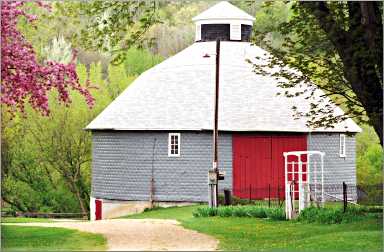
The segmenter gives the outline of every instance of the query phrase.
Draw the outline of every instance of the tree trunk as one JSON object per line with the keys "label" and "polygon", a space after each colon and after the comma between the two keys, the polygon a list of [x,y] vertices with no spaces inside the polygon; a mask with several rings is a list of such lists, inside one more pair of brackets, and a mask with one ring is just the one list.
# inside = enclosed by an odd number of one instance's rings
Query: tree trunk
{"label": "tree trunk", "polygon": [[382,74],[383,62],[383,54],[382,41],[383,35],[382,18],[379,9],[378,2],[348,2],[349,20],[349,29],[345,30],[339,23],[335,21],[330,10],[325,2],[301,2],[300,4],[310,12],[316,19],[337,51],[343,63],[344,71],[344,75],[350,84],[353,91],[364,108],[371,124],[380,138],[380,142],[383,147],[383,78]]}
{"label": "tree trunk", "polygon": [[86,213],[88,213],[88,209],[84,206],[83,197],[82,199],[81,194],[75,183],[74,182],[73,186],[75,190],[75,194],[79,202],[80,207],[83,214]]}

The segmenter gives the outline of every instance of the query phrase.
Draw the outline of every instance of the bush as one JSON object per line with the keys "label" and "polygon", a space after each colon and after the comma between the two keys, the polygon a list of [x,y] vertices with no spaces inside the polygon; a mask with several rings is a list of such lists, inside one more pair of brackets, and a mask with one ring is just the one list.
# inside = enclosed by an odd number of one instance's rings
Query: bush
{"label": "bush", "polygon": [[193,217],[208,217],[212,216],[229,217],[244,217],[265,218],[269,218],[275,220],[285,220],[285,214],[283,209],[279,208],[266,208],[255,206],[250,205],[246,206],[238,205],[240,206],[221,206],[217,208],[201,207],[197,209],[193,212]]}
{"label": "bush", "polygon": [[248,217],[247,211],[246,211],[247,209],[245,207],[241,206],[237,206],[232,208],[233,209],[232,216],[237,217]]}
{"label": "bush", "polygon": [[193,212],[193,216],[196,217],[207,217],[216,216],[217,214],[217,208],[203,207],[199,207],[201,208],[197,208],[196,211]]}
{"label": "bush", "polygon": [[301,222],[314,223],[328,224],[332,224],[347,223],[355,221],[360,220],[366,215],[365,207],[353,206],[349,206],[344,214],[343,208],[323,208],[309,207],[303,210],[300,214],[297,220]]}
{"label": "bush", "polygon": [[225,206],[221,207],[218,207],[217,210],[217,215],[221,217],[228,217],[232,216],[233,211],[233,207],[231,206]]}
{"label": "bush", "polygon": [[248,210],[248,214],[250,217],[263,218],[267,218],[267,213],[265,208],[255,207],[250,207]]}
{"label": "bush", "polygon": [[382,215],[383,211],[383,206],[363,206],[359,207],[361,208],[363,212],[368,213],[381,213]]}
{"label": "bush", "polygon": [[267,209],[266,213],[267,217],[273,220],[286,220],[285,211],[281,208],[269,208],[271,209]]}

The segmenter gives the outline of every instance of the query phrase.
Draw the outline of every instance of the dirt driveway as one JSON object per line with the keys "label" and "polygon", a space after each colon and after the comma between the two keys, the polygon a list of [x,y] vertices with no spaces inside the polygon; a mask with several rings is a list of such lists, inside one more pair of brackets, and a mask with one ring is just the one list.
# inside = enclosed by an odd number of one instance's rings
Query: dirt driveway
{"label": "dirt driveway", "polygon": [[177,221],[173,220],[147,219],[114,219],[110,220],[104,220],[92,222],[66,222],[44,223],[16,223],[11,225],[58,227],[77,229],[81,231],[103,234],[106,238],[108,242],[108,249],[113,251],[142,250],[153,250],[196,251],[207,251],[216,250],[218,243],[213,237],[183,228]]}

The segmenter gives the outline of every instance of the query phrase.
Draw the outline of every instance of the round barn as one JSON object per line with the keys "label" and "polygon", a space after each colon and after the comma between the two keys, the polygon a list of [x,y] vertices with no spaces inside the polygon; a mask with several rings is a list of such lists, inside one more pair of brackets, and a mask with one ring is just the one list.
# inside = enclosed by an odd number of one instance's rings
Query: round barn
{"label": "round barn", "polygon": [[[216,50],[216,40],[220,38],[220,81],[218,111],[218,169],[225,173],[225,179],[219,182],[219,192],[228,187],[232,194],[241,198],[262,199],[273,196],[284,200],[284,151],[324,151],[324,184],[329,185],[341,185],[345,182],[352,187],[356,185],[355,155],[355,133],[362,131],[350,118],[330,128],[310,128],[306,126],[306,118],[294,119],[292,106],[304,111],[309,109],[310,101],[301,96],[290,98],[275,95],[281,91],[274,78],[254,73],[252,63],[257,64],[266,51],[250,43],[250,39],[254,17],[227,2],[220,2],[192,19],[196,25],[195,43],[142,74],[85,128],[92,131],[93,141],[91,219],[110,218],[141,210],[152,201],[166,205],[208,201],[208,171],[212,166],[212,136],[214,114]],[[323,94],[321,90],[315,90],[314,99]],[[335,114],[344,114],[340,108],[334,107]],[[355,197],[355,192],[349,195]]]}

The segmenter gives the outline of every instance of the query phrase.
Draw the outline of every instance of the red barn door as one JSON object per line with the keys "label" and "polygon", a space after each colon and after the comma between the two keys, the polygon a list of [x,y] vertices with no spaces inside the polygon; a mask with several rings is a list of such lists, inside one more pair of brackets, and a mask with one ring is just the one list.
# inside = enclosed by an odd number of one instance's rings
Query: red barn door
{"label": "red barn door", "polygon": [[283,152],[292,151],[303,151],[307,149],[306,135],[264,135],[260,134],[246,135],[238,134],[240,135],[233,135],[233,194],[241,198],[262,199],[268,198],[269,194],[273,198],[284,198],[284,193],[285,189],[284,184],[284,161]]}

